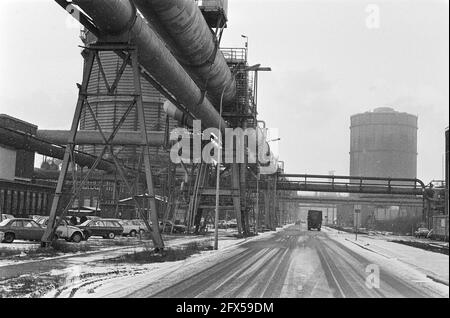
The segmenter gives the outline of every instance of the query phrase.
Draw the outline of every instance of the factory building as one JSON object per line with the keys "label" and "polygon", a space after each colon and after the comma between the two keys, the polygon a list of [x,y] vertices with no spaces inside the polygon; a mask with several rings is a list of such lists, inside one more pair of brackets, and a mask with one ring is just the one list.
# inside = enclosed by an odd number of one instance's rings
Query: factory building
{"label": "factory building", "polygon": [[[11,214],[18,216],[24,216],[36,214],[48,214],[55,190],[51,183],[43,182],[38,182],[33,181],[34,171],[35,152],[22,149],[18,149],[4,143],[0,143],[0,213]],[[19,119],[4,114],[0,114],[0,127],[5,131],[18,131],[24,134],[31,135],[35,135],[37,130],[37,126]]]}

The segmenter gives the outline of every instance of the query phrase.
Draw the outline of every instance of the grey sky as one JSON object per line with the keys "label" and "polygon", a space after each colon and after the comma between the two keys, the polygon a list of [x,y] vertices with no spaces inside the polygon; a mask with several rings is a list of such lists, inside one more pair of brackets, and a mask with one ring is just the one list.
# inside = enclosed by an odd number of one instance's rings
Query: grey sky
{"label": "grey sky", "polygon": [[[449,82],[448,1],[371,1],[229,0],[229,27],[224,34],[223,47],[243,46],[242,33],[249,37],[250,63],[272,66],[273,72],[260,75],[259,106],[260,116],[270,126],[280,130],[280,154],[289,172],[327,173],[332,169],[338,174],[349,174],[349,135],[350,115],[367,111],[380,106],[387,106],[419,116],[419,138],[418,177],[426,181],[442,177],[442,157],[444,150],[444,129],[448,126]],[[76,82],[81,82],[81,67],[79,29],[68,24],[67,14],[51,0],[1,0],[0,5],[0,40],[3,47],[0,58],[0,113],[5,113],[36,124],[43,128],[68,129],[76,100]],[[380,9],[380,29],[370,29],[366,27],[367,4],[377,4]]]}

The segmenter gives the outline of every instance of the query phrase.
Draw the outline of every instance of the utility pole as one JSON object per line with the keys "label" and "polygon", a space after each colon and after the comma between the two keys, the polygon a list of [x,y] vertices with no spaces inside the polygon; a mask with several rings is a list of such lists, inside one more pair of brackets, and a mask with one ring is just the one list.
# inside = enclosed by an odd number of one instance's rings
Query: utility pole
{"label": "utility pole", "polygon": [[259,182],[260,178],[259,165],[257,160],[257,169],[256,192],[256,196],[255,215],[255,229],[254,231],[255,235],[258,235],[259,214]]}
{"label": "utility pole", "polygon": [[354,208],[354,213],[355,231],[355,239],[357,242],[358,236],[358,231],[359,221],[361,210],[361,205],[355,205]]}

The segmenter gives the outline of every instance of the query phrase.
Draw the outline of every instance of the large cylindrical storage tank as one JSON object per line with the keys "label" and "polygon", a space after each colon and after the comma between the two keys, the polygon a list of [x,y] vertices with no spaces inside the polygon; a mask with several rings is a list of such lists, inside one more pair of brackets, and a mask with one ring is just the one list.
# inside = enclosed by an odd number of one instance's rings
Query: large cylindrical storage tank
{"label": "large cylindrical storage tank", "polygon": [[409,178],[416,178],[417,174],[417,143],[418,117],[407,113],[398,112],[391,108],[385,107],[375,109],[375,111],[358,114],[351,116],[350,176],[378,177]]}
{"label": "large cylindrical storage tank", "polygon": [[[408,178],[415,179],[417,175],[417,146],[418,116],[396,111],[392,108],[382,107],[369,112],[353,115],[351,119],[350,176],[393,178]],[[360,226],[372,229],[397,232],[404,235],[410,230],[410,226],[404,227],[405,224],[417,222],[422,214],[422,208],[395,205],[395,201],[403,196],[394,195],[354,194],[353,197],[363,197],[392,199],[392,205],[375,204],[369,205],[362,204],[359,208],[361,213],[359,215]],[[346,207],[340,206],[338,214],[347,214],[347,219],[340,219],[352,227],[354,222],[353,218],[356,205],[350,205]],[[386,181],[366,181],[370,183],[379,183],[387,186]],[[404,184],[412,187],[414,183],[408,182]],[[401,182],[395,182],[397,185]]]}

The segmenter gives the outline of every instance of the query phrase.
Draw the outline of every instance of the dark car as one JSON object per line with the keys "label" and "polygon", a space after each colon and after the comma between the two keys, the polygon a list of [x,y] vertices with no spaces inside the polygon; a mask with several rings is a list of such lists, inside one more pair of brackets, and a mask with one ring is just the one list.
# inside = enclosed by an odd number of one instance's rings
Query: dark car
{"label": "dark car", "polygon": [[45,229],[41,227],[38,223],[31,219],[21,218],[16,218],[14,219],[7,219],[1,222],[0,223],[0,232],[4,232],[4,238],[2,242],[7,243],[12,243],[16,239],[35,241],[40,241],[44,233]]}
{"label": "dark car", "polygon": [[122,226],[116,221],[110,220],[103,220],[89,220],[77,226],[79,228],[83,231],[84,239],[88,240],[87,239],[92,236],[100,236],[106,239],[113,239],[117,236],[121,236],[124,230]]}
{"label": "dark car", "polygon": [[[164,232],[167,233],[171,233],[169,232],[176,233],[182,233],[186,232],[186,226],[181,224],[176,224],[169,220],[167,220],[164,224]],[[172,229],[173,226],[173,231]]]}

